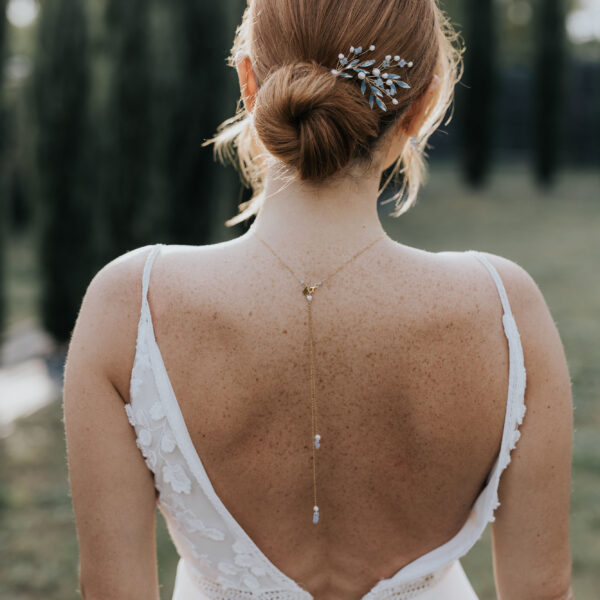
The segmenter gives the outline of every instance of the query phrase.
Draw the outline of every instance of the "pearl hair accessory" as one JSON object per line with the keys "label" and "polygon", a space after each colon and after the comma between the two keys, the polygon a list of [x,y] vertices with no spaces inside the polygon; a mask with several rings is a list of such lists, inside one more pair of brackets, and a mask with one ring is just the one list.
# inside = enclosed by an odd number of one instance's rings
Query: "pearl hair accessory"
{"label": "pearl hair accessory", "polygon": [[[377,64],[376,60],[365,60],[361,62],[360,56],[366,53],[375,51],[375,45],[371,45],[368,49],[363,51],[362,45],[358,47],[350,46],[349,56],[345,56],[342,52],[338,56],[338,63],[335,69],[330,70],[332,74],[339,77],[352,79],[356,76],[361,82],[361,90],[364,96],[368,86],[370,90],[369,102],[371,107],[376,103],[384,111],[388,110],[383,100],[384,96],[391,97],[394,105],[399,103],[395,96],[399,88],[410,89],[410,85],[403,80],[399,74],[382,71],[391,67],[412,68],[414,63],[398,56],[387,55],[380,65],[369,70],[369,68]],[[355,71],[353,74],[346,71]]]}

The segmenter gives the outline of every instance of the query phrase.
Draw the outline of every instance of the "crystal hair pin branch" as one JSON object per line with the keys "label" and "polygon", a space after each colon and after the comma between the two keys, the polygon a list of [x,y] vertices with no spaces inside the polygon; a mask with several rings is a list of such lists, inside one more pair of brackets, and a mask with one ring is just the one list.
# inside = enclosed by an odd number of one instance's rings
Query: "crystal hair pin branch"
{"label": "crystal hair pin branch", "polygon": [[349,57],[340,52],[338,59],[338,65],[330,72],[336,76],[351,79],[357,77],[361,82],[361,91],[364,96],[368,88],[370,92],[369,103],[372,109],[375,103],[384,111],[388,110],[383,100],[384,96],[391,97],[394,105],[398,105],[398,100],[394,97],[400,88],[410,89],[410,85],[404,81],[400,75],[383,71],[391,67],[408,68],[413,68],[413,62],[397,56],[387,55],[383,61],[376,67],[377,59],[361,60],[360,55],[375,51],[375,45],[371,45],[368,49],[363,51],[362,47],[350,46]]}

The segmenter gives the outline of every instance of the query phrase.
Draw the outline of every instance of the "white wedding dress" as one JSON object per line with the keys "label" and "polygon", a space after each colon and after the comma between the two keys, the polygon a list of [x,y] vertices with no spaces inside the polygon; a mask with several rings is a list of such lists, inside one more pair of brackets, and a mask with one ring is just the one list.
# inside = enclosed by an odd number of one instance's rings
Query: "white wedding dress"
{"label": "white wedding dress", "polygon": [[[312,600],[311,594],[277,568],[263,553],[233,517],[216,493],[193,444],[166,370],[155,336],[147,295],[152,264],[162,244],[157,244],[148,256],[142,277],[142,301],[130,390],[131,403],[125,405],[129,421],[135,429],[137,444],[155,478],[159,507],[164,516],[180,559],[178,564],[173,600],[239,600],[249,598],[261,600]],[[492,264],[480,252],[469,250],[487,269],[497,287],[503,307],[502,321],[508,342],[510,363],[506,412],[501,448],[484,488],[474,503],[469,516],[461,530],[449,541],[406,565],[390,578],[381,580],[361,600],[407,599],[430,600],[478,600],[458,560],[467,553],[480,537],[498,505],[498,487],[501,474],[510,461],[510,453],[520,436],[519,428],[525,413],[524,395],[526,376],[520,338],[501,279]]]}

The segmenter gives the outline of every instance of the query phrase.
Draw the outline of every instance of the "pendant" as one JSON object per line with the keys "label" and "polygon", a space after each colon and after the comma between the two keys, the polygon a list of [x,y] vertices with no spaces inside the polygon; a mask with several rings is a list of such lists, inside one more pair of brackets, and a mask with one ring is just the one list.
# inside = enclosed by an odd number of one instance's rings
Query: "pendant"
{"label": "pendant", "polygon": [[320,441],[321,437],[320,434],[317,434],[316,433],[314,442],[315,448],[319,449],[320,447]]}
{"label": "pendant", "polygon": [[313,523],[316,524],[318,523],[319,519],[319,510],[318,506],[315,505],[313,508]]}
{"label": "pendant", "polygon": [[307,301],[311,301],[313,297],[314,293],[321,284],[322,286],[322,281],[317,282],[316,284],[310,285],[305,284],[305,280],[301,280],[300,283],[303,287],[302,293],[303,293],[307,300]]}

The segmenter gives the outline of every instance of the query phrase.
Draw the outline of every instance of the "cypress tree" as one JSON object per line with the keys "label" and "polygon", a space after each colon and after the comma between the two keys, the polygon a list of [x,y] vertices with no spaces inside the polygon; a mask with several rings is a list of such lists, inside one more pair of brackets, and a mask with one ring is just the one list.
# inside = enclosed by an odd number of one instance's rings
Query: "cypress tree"
{"label": "cypress tree", "polygon": [[5,106],[3,88],[3,78],[2,76],[4,64],[4,47],[6,27],[6,8],[7,0],[0,0],[0,343],[2,340],[2,336],[4,329],[6,318],[5,277],[5,265],[6,255],[5,248],[7,233],[6,229],[7,213],[6,188],[4,179],[6,151],[5,142],[6,138],[7,120],[5,113]]}
{"label": "cypress tree", "polygon": [[562,0],[539,0],[536,4],[536,50],[534,85],[534,113],[533,117],[534,131],[534,167],[537,180],[542,184],[552,184],[559,163],[565,90],[566,37],[565,32],[565,16]]}
{"label": "cypress tree", "polygon": [[33,78],[33,98],[37,128],[36,151],[39,175],[39,239],[41,286],[41,324],[60,341],[68,340],[92,271],[90,239],[92,226],[90,192],[86,187],[86,162],[87,112],[89,93],[88,32],[83,0],[45,0],[41,8]]}
{"label": "cypress tree", "polygon": [[8,187],[6,196],[8,204],[6,210],[6,219],[10,226],[12,232],[22,232],[26,230],[30,224],[31,216],[30,208],[24,180],[24,167],[17,162],[11,168],[6,181]]}
{"label": "cypress tree", "polygon": [[230,214],[221,219],[223,212],[218,210],[217,204],[230,198],[233,209],[237,198],[237,177],[233,171],[225,173],[214,162],[211,149],[201,147],[202,142],[211,136],[222,121],[234,113],[237,95],[225,62],[233,37],[233,31],[230,27],[232,6],[238,11],[239,3],[188,2],[174,3],[176,33],[180,75],[175,91],[167,164],[171,190],[170,237],[176,243],[196,245],[210,243],[215,236],[215,231]]}
{"label": "cypress tree", "polygon": [[494,0],[468,0],[466,4],[465,39],[466,43],[465,68],[463,82],[466,87],[460,90],[463,158],[464,173],[467,181],[473,185],[483,184],[491,166],[493,142],[493,131],[495,118],[496,70],[494,12]]}
{"label": "cypress tree", "polygon": [[150,172],[153,153],[152,97],[153,93],[151,60],[149,45],[149,0],[109,0],[106,15],[112,63],[112,69],[107,114],[108,153],[107,158],[107,190],[105,194],[108,244],[107,254],[110,258],[151,242],[153,233],[148,210]]}

